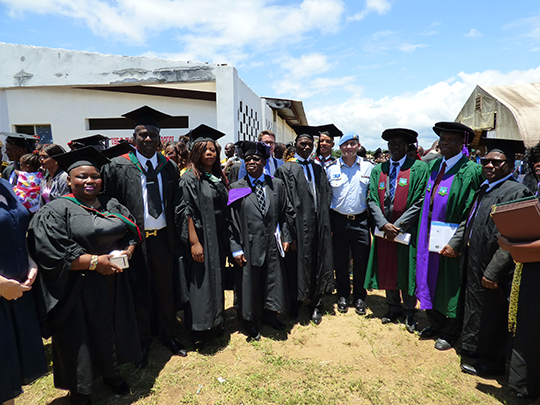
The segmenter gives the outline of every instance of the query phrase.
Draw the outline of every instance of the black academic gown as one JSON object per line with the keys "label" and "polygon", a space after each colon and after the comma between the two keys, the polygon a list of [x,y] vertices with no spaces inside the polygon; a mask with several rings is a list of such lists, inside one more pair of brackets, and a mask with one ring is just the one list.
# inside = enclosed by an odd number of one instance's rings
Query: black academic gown
{"label": "black academic gown", "polygon": [[[291,236],[288,225],[294,220],[294,212],[287,198],[285,186],[282,180],[265,175],[266,208],[264,213],[260,210],[255,192],[233,202],[230,206],[234,237],[231,243],[231,252],[243,250],[246,262],[242,268],[237,268],[236,279],[236,290],[241,316],[244,321],[255,322],[261,319],[263,309],[278,312],[285,311],[288,303],[287,282],[283,260],[278,249],[276,238],[274,234],[279,223],[282,242],[291,242]],[[232,184],[229,189],[246,188],[252,188],[247,175],[246,177]]]}
{"label": "black academic gown", "polygon": [[[92,390],[93,381],[100,376],[115,376],[117,365],[140,360],[141,353],[138,338],[138,332],[128,276],[130,269],[106,277],[95,271],[70,271],[72,260],[84,254],[103,255],[115,250],[121,250],[138,241],[138,236],[128,231],[124,222],[116,218],[102,218],[71,201],[61,198],[45,205],[32,219],[29,231],[29,246],[39,266],[38,285],[42,293],[45,313],[43,321],[42,332],[45,338],[53,337],[53,362],[55,387],[90,395]],[[118,213],[131,218],[129,211],[114,199],[100,195],[101,213]]]}
{"label": "black academic gown", "polygon": [[[164,231],[166,240],[165,246],[160,246],[159,252],[152,252],[145,238],[144,209],[141,182],[141,173],[133,162],[123,156],[119,156],[103,167],[101,173],[103,181],[103,188],[104,194],[115,198],[131,212],[141,230],[142,242],[135,251],[132,258],[132,271],[130,275],[133,297],[137,309],[140,337],[143,342],[159,332],[160,327],[163,339],[171,338],[177,333],[175,300],[172,281],[173,277],[175,242],[174,209],[174,199],[178,184],[179,174],[177,166],[172,160],[168,160],[160,174],[162,178],[164,212],[167,226]],[[158,261],[158,265],[152,264]]]}
{"label": "black academic gown", "polygon": [[290,286],[291,299],[301,301],[307,298],[313,298],[323,293],[331,293],[334,287],[332,239],[329,209],[331,201],[331,190],[324,169],[316,163],[312,163],[316,190],[317,210],[315,206],[312,189],[306,180],[302,166],[295,162],[286,162],[276,170],[275,176],[284,181],[289,199],[294,209],[296,216],[292,231],[297,243],[297,252],[289,251],[286,255],[286,263]]}
{"label": "black academic gown", "polygon": [[[24,293],[18,300],[10,300],[0,297],[0,404],[17,396],[21,393],[21,385],[26,385],[47,372],[47,368],[36,309],[32,290]],[[9,279],[13,279],[23,282],[27,279],[29,269],[28,254],[26,248],[26,232],[28,227],[29,215],[28,211],[20,202],[14,193],[10,183],[4,179],[0,179],[0,195],[6,197],[7,205],[0,201],[0,227],[1,231],[0,256],[0,275]]]}
{"label": "black academic gown", "polygon": [[[512,178],[494,187],[478,201],[479,191],[477,191],[471,212],[479,202],[474,220],[470,219],[473,213],[469,213],[468,224],[465,229],[465,242],[469,233],[468,245],[463,246],[463,289],[464,293],[462,343],[462,348],[477,353],[495,368],[504,364],[505,352],[509,336],[507,323],[508,313],[508,303],[514,267],[514,262],[509,252],[501,249],[497,242],[499,233],[490,215],[492,205],[515,200],[531,195],[530,191],[524,186]],[[498,283],[499,289],[488,289],[482,286],[481,281],[483,276]]]}
{"label": "black academic gown", "polygon": [[[204,172],[199,179],[189,170],[181,177],[175,212],[176,228],[184,249],[184,254],[179,257],[177,264],[181,302],[190,304],[193,331],[205,331],[220,327],[224,324],[224,295],[223,280],[225,273],[225,259],[229,251],[229,219],[227,207],[227,201],[228,195],[226,187],[221,181],[214,182]],[[192,219],[199,241],[203,247],[204,255],[204,263],[193,261],[189,239],[188,216]]]}
{"label": "black academic gown", "polygon": [[534,398],[540,396],[540,302],[540,295],[539,291],[540,279],[540,262],[534,263],[524,263],[523,266],[519,292],[519,297],[517,314],[516,331],[513,342],[508,383],[509,387],[524,395]]}

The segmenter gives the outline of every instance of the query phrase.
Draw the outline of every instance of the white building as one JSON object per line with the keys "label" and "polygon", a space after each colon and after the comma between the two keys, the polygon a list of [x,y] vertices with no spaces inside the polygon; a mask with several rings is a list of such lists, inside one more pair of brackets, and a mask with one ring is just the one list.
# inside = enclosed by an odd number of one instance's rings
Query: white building
{"label": "white building", "polygon": [[259,97],[240,79],[234,66],[176,61],[156,58],[115,56],[95,53],[0,43],[0,132],[16,132],[40,135],[43,142],[53,142],[65,146],[69,140],[99,133],[111,138],[113,145],[121,138],[132,137],[133,130],[121,115],[146,104],[176,118],[162,128],[162,141],[175,139],[203,123],[224,132],[227,136],[219,141],[221,145],[239,140],[254,140],[263,129],[275,131],[278,142],[288,142],[295,137],[291,125],[308,125],[301,101]]}

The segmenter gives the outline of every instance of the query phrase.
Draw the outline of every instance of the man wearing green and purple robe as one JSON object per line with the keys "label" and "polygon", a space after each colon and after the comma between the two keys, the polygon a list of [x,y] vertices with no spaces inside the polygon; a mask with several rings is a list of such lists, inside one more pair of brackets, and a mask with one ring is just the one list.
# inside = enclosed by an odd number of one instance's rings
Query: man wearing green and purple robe
{"label": "man wearing green and purple robe", "polygon": [[480,165],[471,161],[462,154],[463,145],[471,142],[474,138],[474,131],[463,124],[452,122],[438,122],[433,129],[440,138],[439,144],[442,157],[429,163],[429,174],[419,226],[418,238],[416,280],[417,284],[416,295],[421,305],[421,309],[425,309],[431,325],[420,332],[420,338],[438,338],[434,347],[439,350],[447,350],[453,346],[459,334],[459,326],[457,320],[461,281],[459,251],[464,233],[458,230],[440,251],[429,251],[430,237],[434,221],[441,222],[446,226],[459,225],[465,217],[473,201],[475,192],[483,181]]}
{"label": "man wearing green and purple robe", "polygon": [[[389,311],[381,318],[383,324],[394,322],[400,315],[405,314],[406,327],[409,332],[414,333],[416,325],[414,318],[416,302],[415,292],[416,242],[418,218],[421,211],[428,171],[428,165],[421,161],[407,157],[407,145],[416,142],[417,133],[409,129],[396,128],[383,131],[382,139],[387,140],[391,159],[376,166],[371,173],[368,200],[369,209],[376,228],[382,232],[381,237],[375,237],[372,242],[364,288],[386,289],[386,299]],[[409,244],[398,243],[395,239],[407,233],[411,234]]]}

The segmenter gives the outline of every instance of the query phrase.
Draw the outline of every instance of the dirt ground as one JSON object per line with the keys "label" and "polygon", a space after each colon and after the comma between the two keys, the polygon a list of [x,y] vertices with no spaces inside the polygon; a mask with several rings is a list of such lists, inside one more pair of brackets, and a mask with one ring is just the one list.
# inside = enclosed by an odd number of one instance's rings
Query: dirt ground
{"label": "dirt ground", "polygon": [[[375,291],[368,295],[368,315],[360,318],[351,307],[346,315],[336,312],[336,296],[324,296],[326,313],[320,325],[311,324],[306,306],[301,307],[299,318],[295,323],[285,315],[279,316],[289,329],[278,333],[268,326],[261,326],[262,340],[248,343],[231,305],[231,293],[227,293],[226,330],[223,339],[210,341],[202,352],[190,351],[187,358],[173,356],[157,342],[152,347],[149,366],[143,370],[136,370],[133,365],[122,366],[122,373],[132,388],[132,394],[124,397],[115,396],[98,381],[95,388],[94,404],[235,404],[239,403],[254,404],[277,403],[298,404],[528,404],[532,401],[515,400],[508,396],[506,384],[507,376],[495,379],[483,379],[460,372],[460,359],[454,350],[440,352],[433,348],[434,340],[419,340],[418,335],[408,333],[402,323],[382,325],[380,317],[387,311],[383,292]],[[67,392],[54,389],[51,373],[26,389],[26,393],[16,401],[20,404],[68,404]],[[425,315],[421,310],[417,315],[420,328],[427,326]],[[191,350],[191,343],[186,335],[185,344]]]}

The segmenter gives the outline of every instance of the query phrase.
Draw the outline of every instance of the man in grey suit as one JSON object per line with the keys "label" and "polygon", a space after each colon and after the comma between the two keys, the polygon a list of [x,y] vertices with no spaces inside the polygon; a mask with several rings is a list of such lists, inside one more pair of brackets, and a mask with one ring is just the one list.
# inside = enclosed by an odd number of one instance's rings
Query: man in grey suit
{"label": "man in grey suit", "polygon": [[264,143],[247,141],[241,144],[246,165],[247,175],[230,186],[229,201],[233,226],[231,248],[235,260],[240,267],[236,270],[235,281],[240,315],[246,328],[249,339],[260,340],[258,325],[259,320],[277,330],[282,330],[286,327],[277,319],[277,314],[286,310],[288,299],[283,257],[292,239],[287,223],[294,223],[294,211],[287,199],[285,184],[279,179],[263,174],[266,161],[270,156],[270,150]]}

